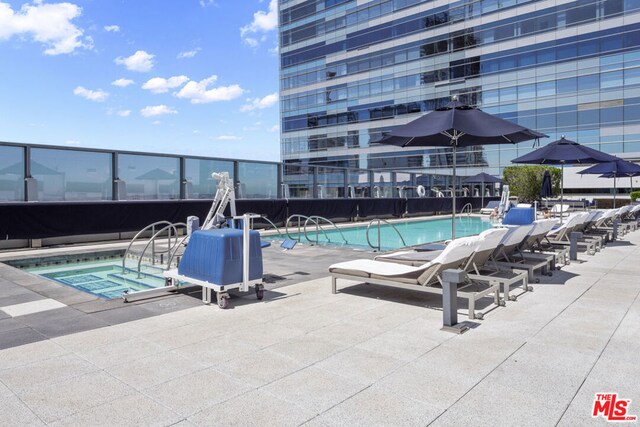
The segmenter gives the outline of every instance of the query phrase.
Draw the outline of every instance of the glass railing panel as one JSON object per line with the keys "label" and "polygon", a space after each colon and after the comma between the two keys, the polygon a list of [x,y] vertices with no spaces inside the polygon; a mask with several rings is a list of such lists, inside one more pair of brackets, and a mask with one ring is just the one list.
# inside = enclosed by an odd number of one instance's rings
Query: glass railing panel
{"label": "glass railing panel", "polygon": [[392,177],[390,172],[374,172],[374,187],[373,192],[374,197],[387,198],[396,196],[393,186]]}
{"label": "glass railing panel", "polygon": [[6,202],[9,201],[24,201],[24,149],[21,147],[5,146],[0,146],[0,201]]}
{"label": "glass railing panel", "polygon": [[277,198],[278,193],[277,189],[278,181],[278,164],[260,163],[243,161],[238,163],[238,183],[237,196],[240,198]]}
{"label": "glass railing panel", "polygon": [[365,170],[348,170],[348,197],[371,197],[370,184],[369,172]]}
{"label": "glass railing panel", "polygon": [[119,199],[128,200],[157,200],[180,199],[180,186],[179,161],[178,157],[124,154],[118,154],[118,178],[125,183]]}
{"label": "glass railing panel", "polygon": [[285,188],[288,188],[288,195],[286,190],[283,191],[283,197],[288,198],[313,198],[313,168],[306,165],[294,165],[284,164],[283,169],[285,178],[284,180]]}
{"label": "glass railing panel", "polygon": [[36,180],[37,188],[37,196],[30,194],[30,200],[49,201],[71,201],[112,200],[112,166],[110,153],[89,151],[40,148],[31,148],[30,166],[31,176]]}
{"label": "glass railing panel", "polygon": [[341,198],[345,196],[344,183],[344,179],[345,173],[343,169],[324,167],[318,167],[318,197],[323,198]]}
{"label": "glass railing panel", "polygon": [[212,177],[212,173],[217,172],[227,172],[233,182],[234,176],[234,165],[233,161],[216,160],[208,159],[199,159],[187,158],[185,161],[185,198],[190,199],[210,199],[214,197],[217,189],[217,181]]}

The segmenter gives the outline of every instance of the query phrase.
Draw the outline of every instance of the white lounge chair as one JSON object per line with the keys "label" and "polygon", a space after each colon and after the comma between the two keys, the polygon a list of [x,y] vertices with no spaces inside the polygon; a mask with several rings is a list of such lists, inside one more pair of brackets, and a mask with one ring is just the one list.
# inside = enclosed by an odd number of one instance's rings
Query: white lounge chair
{"label": "white lounge chair", "polygon": [[551,270],[551,258],[543,259],[531,259],[523,258],[517,259],[511,255],[518,251],[520,247],[528,237],[535,227],[535,223],[511,228],[509,233],[506,234],[502,242],[502,247],[499,252],[499,255],[495,256],[493,264],[500,268],[516,270],[523,270],[527,271],[530,283],[532,281],[540,282],[534,277],[535,271],[539,271],[543,274],[549,274]]}
{"label": "white lounge chair", "polygon": [[[419,266],[415,266],[365,259],[344,262],[331,265],[329,269],[332,279],[332,293],[337,293],[337,279],[339,278],[374,284],[384,285],[438,294],[442,294],[441,277],[443,270],[461,268],[477,249],[480,240],[477,236],[455,239],[434,259]],[[479,291],[468,291],[471,286],[478,286],[474,282],[458,287],[458,296],[469,299],[469,318],[474,319],[482,316],[476,316],[475,309],[475,302],[493,293],[495,305],[500,305],[499,292],[499,285],[497,281]]]}
{"label": "white lounge chair", "polygon": [[557,270],[559,264],[565,265],[568,264],[568,248],[564,247],[559,248],[553,251],[549,250],[543,250],[540,246],[541,242],[557,222],[555,219],[543,219],[534,221],[534,227],[517,250],[512,253],[512,257],[516,259],[523,258],[544,261],[549,261],[551,270]]}

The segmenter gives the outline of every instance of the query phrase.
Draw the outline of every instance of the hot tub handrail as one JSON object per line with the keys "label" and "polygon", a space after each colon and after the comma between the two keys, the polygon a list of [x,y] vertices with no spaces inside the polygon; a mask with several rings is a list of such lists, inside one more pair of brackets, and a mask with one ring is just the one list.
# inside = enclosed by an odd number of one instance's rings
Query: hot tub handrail
{"label": "hot tub handrail", "polygon": [[[366,231],[366,236],[367,242],[372,249],[377,249],[379,252],[381,249],[381,236],[380,227],[383,222],[388,225],[389,225],[393,228],[400,238],[405,248],[407,245],[403,237],[399,231],[395,226],[395,225],[384,219],[374,218],[368,223]],[[371,243],[369,235],[370,229],[374,222],[377,222],[378,228],[378,247],[375,246]]]}
{"label": "hot tub handrail", "polygon": [[177,253],[179,249],[190,236],[190,235],[186,234],[179,242],[176,239],[176,244],[172,247],[174,248],[170,254],[169,259],[168,257],[167,265],[166,269],[168,270],[171,268],[171,264],[173,259]]}
{"label": "hot tub handrail", "polygon": [[[154,234],[149,241],[145,246],[139,257],[138,262],[137,268],[138,278],[140,278],[141,270],[141,266],[142,260],[146,251],[153,241],[154,242],[155,238],[165,231],[169,229],[167,240],[168,243],[166,251],[161,251],[161,254],[165,252],[170,253],[173,247],[175,247],[171,245],[171,235],[172,237],[171,229],[176,237],[176,244],[177,242],[177,227],[184,227],[188,226],[184,223],[173,223],[164,227]],[[155,264],[155,250],[153,256],[152,263]]]}
{"label": "hot tub handrail", "polygon": [[465,213],[466,210],[468,216],[471,214],[473,209],[473,205],[470,203],[468,203],[464,205],[460,211],[460,215],[461,214]]}
{"label": "hot tub handrail", "polygon": [[349,244],[348,243],[341,230],[330,220],[321,216],[317,216],[313,215],[315,216],[308,217],[304,224],[304,231],[305,237],[308,241],[312,242],[307,235],[307,226],[309,221],[313,221],[316,226],[316,244],[318,244],[318,231],[321,230],[327,239],[328,242],[330,242],[330,239],[326,232],[319,223],[318,221],[323,221],[329,224],[338,231],[342,238],[345,244]]}
{"label": "hot tub handrail", "polygon": [[155,231],[155,227],[162,224],[168,225],[172,224],[166,220],[161,220],[163,221],[158,221],[148,225],[137,233],[130,242],[123,256],[122,267],[123,274],[126,269],[126,262],[127,256],[133,244],[140,236],[143,233],[151,228],[152,236],[156,234]]}

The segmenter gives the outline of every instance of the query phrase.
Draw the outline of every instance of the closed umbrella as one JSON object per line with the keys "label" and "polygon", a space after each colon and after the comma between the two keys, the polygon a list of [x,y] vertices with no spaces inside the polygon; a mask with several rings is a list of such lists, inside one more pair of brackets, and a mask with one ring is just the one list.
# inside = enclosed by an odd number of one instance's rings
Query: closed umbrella
{"label": "closed umbrella", "polygon": [[[608,154],[577,143],[566,139],[563,135],[560,139],[520,157],[512,160],[512,163],[529,164],[538,164],[561,165],[562,171],[561,198],[561,211],[562,213],[563,193],[563,173],[565,164],[592,164],[618,160],[618,158]],[[560,215],[561,223],[563,217]]]}
{"label": "closed umbrella", "polygon": [[547,136],[499,118],[472,107],[453,101],[446,106],[426,114],[415,120],[397,128],[382,139],[379,143],[405,147],[451,147],[453,152],[452,161],[452,171],[454,187],[452,195],[452,239],[455,239],[456,193],[455,188],[457,147],[463,147],[496,144],[512,144]]}
{"label": "closed umbrella", "polygon": [[545,170],[543,177],[540,193],[541,198],[550,198],[552,195],[552,187],[551,176],[549,170]]}
{"label": "closed umbrella", "polygon": [[482,187],[481,188],[481,204],[484,208],[484,187],[486,183],[500,183],[504,182],[500,179],[484,172],[475,175],[467,178],[465,180],[466,183],[481,183]]}
{"label": "closed umbrella", "polygon": [[[616,178],[628,176],[632,181],[632,177],[640,175],[640,166],[634,163],[623,160],[618,158],[618,159],[614,161],[597,164],[577,173],[580,174],[601,174],[605,177],[614,179],[614,186],[613,207],[616,208],[616,194],[617,190],[616,183]],[[631,185],[633,187],[632,182]]]}

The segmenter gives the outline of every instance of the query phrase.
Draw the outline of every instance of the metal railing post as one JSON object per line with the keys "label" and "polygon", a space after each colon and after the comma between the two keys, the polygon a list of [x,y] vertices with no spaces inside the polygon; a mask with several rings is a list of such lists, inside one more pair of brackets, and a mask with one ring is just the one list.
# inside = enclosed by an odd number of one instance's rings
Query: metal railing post
{"label": "metal railing post", "polygon": [[28,201],[33,200],[33,195],[29,194],[31,188],[30,187],[27,180],[29,178],[31,178],[31,164],[30,166],[31,149],[29,146],[25,146],[23,151],[24,165],[24,170],[23,183],[24,193],[23,195],[24,201]]}
{"label": "metal railing post", "polygon": [[186,161],[185,157],[179,157],[179,199],[183,200],[187,198],[186,185],[186,170],[185,172]]}
{"label": "metal railing post", "polygon": [[343,184],[344,198],[349,198],[348,189],[349,174],[347,169],[344,169],[343,172]]}
{"label": "metal railing post", "polygon": [[283,165],[282,163],[278,163],[277,168],[277,185],[278,199],[282,199],[284,197],[282,191],[282,184],[284,180],[283,173]]}
{"label": "metal railing post", "polygon": [[465,271],[458,269],[448,269],[443,272],[442,277],[442,287],[443,291],[442,295],[443,299],[443,325],[442,330],[459,334],[466,332],[468,327],[458,323],[457,312],[457,290],[458,284],[464,283],[467,276]]}
{"label": "metal railing post", "polygon": [[313,171],[312,178],[312,197],[314,198],[318,198],[318,168],[314,166],[312,166]]}

